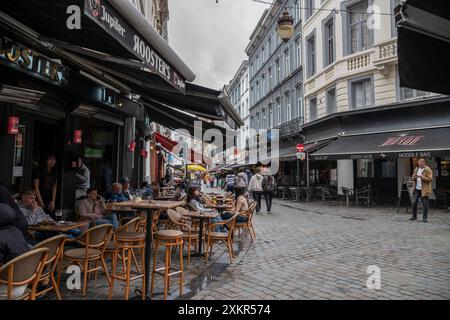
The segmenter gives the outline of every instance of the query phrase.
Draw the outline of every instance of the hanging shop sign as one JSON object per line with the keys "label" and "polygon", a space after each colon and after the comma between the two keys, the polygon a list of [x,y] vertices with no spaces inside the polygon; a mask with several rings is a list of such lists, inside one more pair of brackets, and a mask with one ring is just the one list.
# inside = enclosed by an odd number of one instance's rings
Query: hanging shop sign
{"label": "hanging shop sign", "polygon": [[17,135],[19,132],[19,118],[17,117],[9,117],[8,120],[7,133],[13,135]]}
{"label": "hanging shop sign", "polygon": [[184,78],[151,46],[127,23],[107,1],[95,0],[85,0],[84,13],[87,16],[118,41],[128,50],[141,60],[148,68],[152,72],[157,74],[184,94],[186,82]]}
{"label": "hanging shop sign", "polygon": [[21,45],[5,37],[0,36],[0,63],[4,62],[8,63],[39,76],[40,76],[62,85],[66,84],[68,76],[68,71],[64,66],[57,62],[31,49]]}

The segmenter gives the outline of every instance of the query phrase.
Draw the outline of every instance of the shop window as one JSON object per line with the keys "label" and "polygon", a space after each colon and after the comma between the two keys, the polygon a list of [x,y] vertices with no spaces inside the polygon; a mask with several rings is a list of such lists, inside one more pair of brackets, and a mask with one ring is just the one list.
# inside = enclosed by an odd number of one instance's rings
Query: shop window
{"label": "shop window", "polygon": [[449,177],[450,175],[450,157],[446,157],[448,158],[444,158],[439,162],[440,170],[440,176],[443,177]]}
{"label": "shop window", "polygon": [[361,160],[357,160],[357,177],[360,178],[373,178],[374,176],[374,164],[373,160],[369,159],[359,159]]}
{"label": "shop window", "polygon": [[396,164],[396,160],[392,159],[393,160],[383,160],[381,164],[381,177],[384,178],[395,178],[397,175]]}

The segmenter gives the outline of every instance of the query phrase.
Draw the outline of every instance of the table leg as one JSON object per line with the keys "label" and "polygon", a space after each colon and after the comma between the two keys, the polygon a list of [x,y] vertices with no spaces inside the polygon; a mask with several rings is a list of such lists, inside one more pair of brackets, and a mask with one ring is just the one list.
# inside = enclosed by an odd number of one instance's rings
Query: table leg
{"label": "table leg", "polygon": [[203,239],[202,241],[203,233],[203,223],[204,221],[200,219],[199,224],[200,222],[199,231],[199,236],[198,251],[198,255],[201,255],[202,253],[202,245]]}
{"label": "table leg", "polygon": [[147,212],[146,236],[145,260],[145,294],[148,299],[151,300],[149,296],[149,286],[151,273],[150,272],[150,259],[152,252],[152,231],[153,217],[153,213],[154,213],[152,209],[148,209]]}

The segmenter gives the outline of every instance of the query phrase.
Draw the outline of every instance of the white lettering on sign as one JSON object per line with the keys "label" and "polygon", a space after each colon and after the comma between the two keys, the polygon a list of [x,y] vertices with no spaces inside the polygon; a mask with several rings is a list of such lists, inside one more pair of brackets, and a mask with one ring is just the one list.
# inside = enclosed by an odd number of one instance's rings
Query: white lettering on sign
{"label": "white lettering on sign", "polygon": [[133,49],[137,54],[160,74],[166,78],[167,80],[171,80],[171,68],[164,60],[159,57],[156,52],[151,49],[144,41],[142,41],[138,35],[134,35],[134,45]]}
{"label": "white lettering on sign", "polygon": [[114,29],[115,30],[123,37],[125,37],[125,28],[120,25],[119,21],[116,17],[112,17],[106,10],[105,6],[102,6],[102,13],[101,20],[104,21],[109,24],[110,29]]}

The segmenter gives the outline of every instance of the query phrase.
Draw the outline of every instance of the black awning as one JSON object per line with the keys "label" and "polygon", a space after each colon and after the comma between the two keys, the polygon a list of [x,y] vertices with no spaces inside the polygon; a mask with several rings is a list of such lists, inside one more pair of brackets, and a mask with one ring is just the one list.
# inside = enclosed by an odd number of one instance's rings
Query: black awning
{"label": "black awning", "polygon": [[[139,60],[147,68],[156,74],[168,84],[180,91],[184,92],[187,77],[191,82],[195,77],[193,74],[170,47],[164,41],[160,40],[167,52],[168,56],[164,56],[148,43],[147,39],[139,33],[135,29],[108,0],[60,0],[56,1],[40,0],[1,0],[0,5],[0,12],[2,23],[16,29],[31,29],[27,30],[40,40],[56,45],[64,43],[81,48],[85,48],[124,59],[132,59]],[[177,62],[184,70],[182,75],[168,60]],[[147,28],[152,28],[149,24]]]}
{"label": "black awning", "polygon": [[377,134],[342,137],[332,142],[317,151],[310,154],[312,160],[360,159],[404,158],[441,156],[450,154],[450,128],[440,128],[399,132],[381,133]]}
{"label": "black awning", "polygon": [[100,55],[93,53],[83,55],[89,55],[94,66],[115,77],[121,78],[121,80],[129,86],[146,101],[170,106],[177,109],[192,113],[197,116],[206,118],[212,120],[224,121],[228,118],[230,118],[236,129],[244,123],[236,112],[225,105],[227,100],[223,98],[224,92],[193,84],[187,83],[185,87],[185,92],[182,93],[172,87],[159,77],[153,73],[140,69],[138,62],[127,61],[126,63],[115,57],[108,57],[102,60]]}
{"label": "black awning", "polygon": [[450,84],[448,77],[450,69],[450,1],[446,0],[407,0],[405,3],[397,7],[395,11],[398,30],[398,52],[399,68],[400,86],[410,88],[426,91],[450,95]]}

